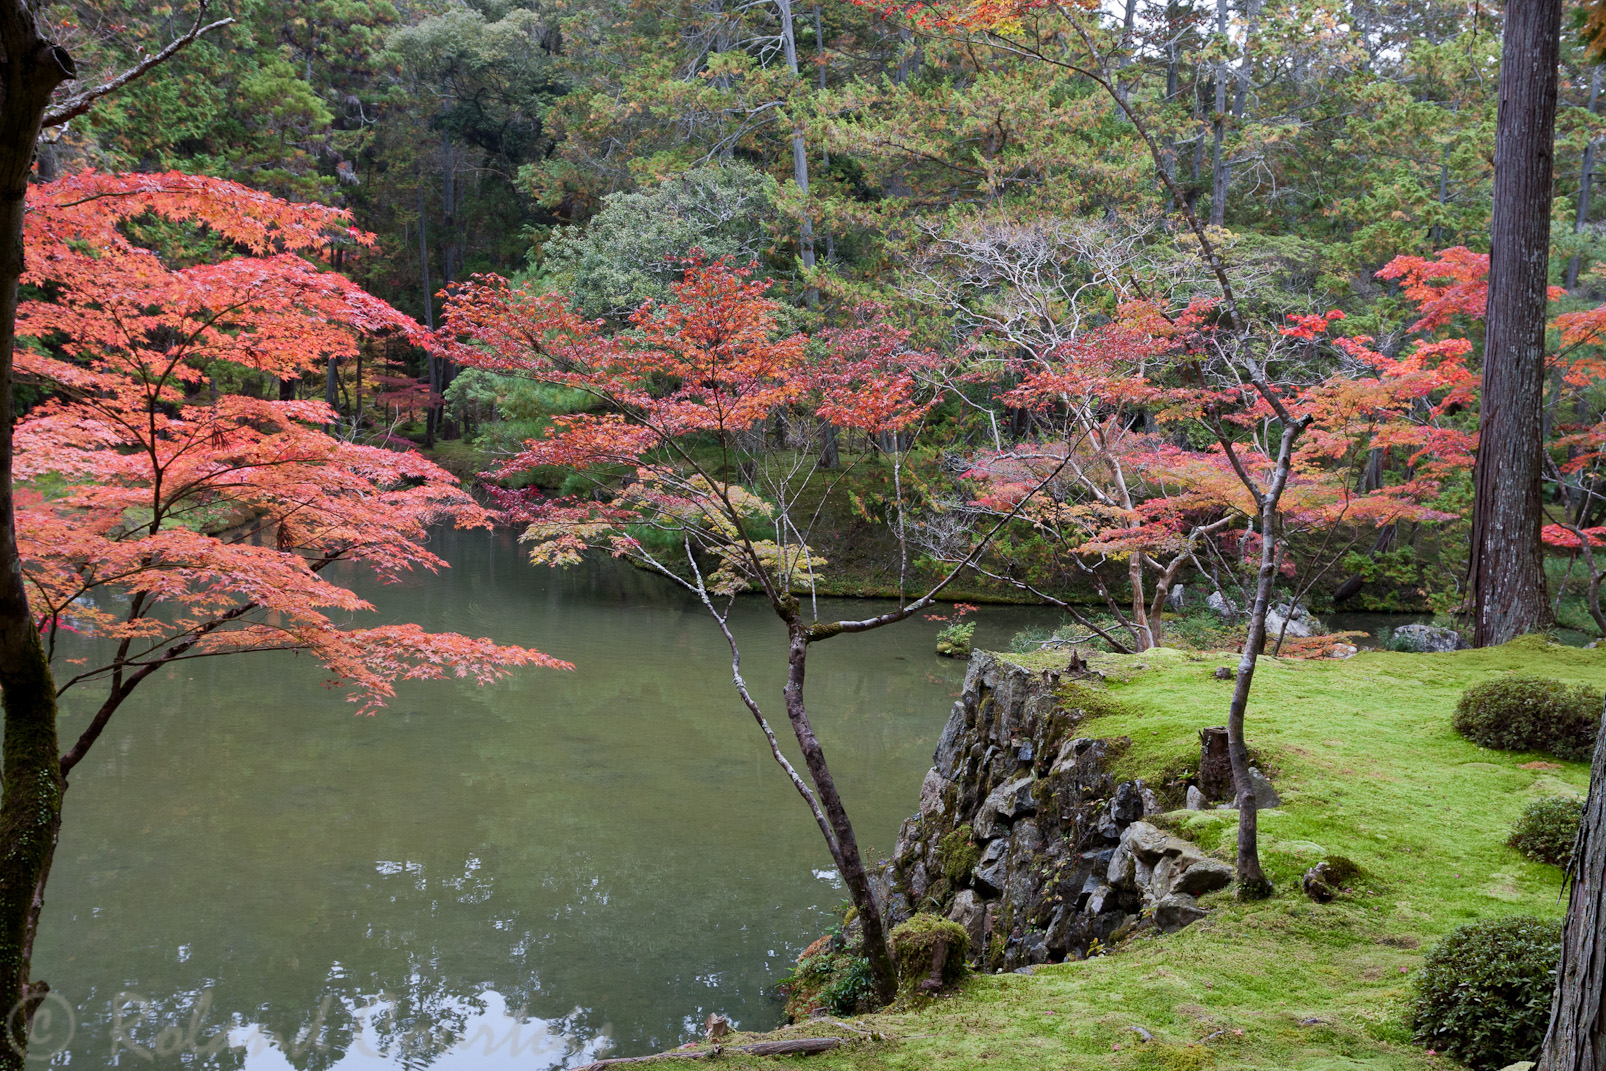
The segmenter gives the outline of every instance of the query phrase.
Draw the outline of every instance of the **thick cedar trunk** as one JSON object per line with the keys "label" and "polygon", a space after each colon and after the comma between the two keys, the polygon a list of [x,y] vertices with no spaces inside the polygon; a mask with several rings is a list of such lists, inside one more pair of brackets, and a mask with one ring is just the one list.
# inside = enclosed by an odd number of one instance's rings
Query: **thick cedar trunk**
{"label": "thick cedar trunk", "polygon": [[59,828],[63,786],[57,741],[55,686],[39,633],[29,609],[16,536],[13,485],[13,364],[19,281],[23,268],[23,225],[29,167],[44,111],[55,87],[75,74],[67,53],[41,39],[29,9],[15,0],[0,3],[0,50],[7,61],[0,65],[0,701],[4,711],[3,787],[0,791],[0,1013],[5,1014],[6,1043],[0,1043],[0,1069],[23,1067],[27,1028],[24,1000],[30,985],[31,932]]}
{"label": "thick cedar trunk", "polygon": [[837,841],[837,862],[862,926],[865,953],[870,963],[877,995],[884,1003],[890,1003],[896,993],[897,982],[881,914],[872,892],[853,828],[836,787],[822,748],[814,734],[806,712],[804,693],[806,661],[809,643],[807,627],[794,614],[787,621],[789,640],[789,670],[784,692],[786,710],[820,803]]}
{"label": "thick cedar trunk", "polygon": [[1477,453],[1469,583],[1475,617],[1475,646],[1497,645],[1549,622],[1540,534],[1543,522],[1541,496],[1543,376],[1560,16],[1561,0],[1530,0],[1507,7],[1501,68],[1479,445]]}
{"label": "thick cedar trunk", "polygon": [[1539,1071],[1606,1071],[1606,930],[1606,793],[1606,730],[1597,736],[1590,790],[1569,870],[1572,882],[1550,1025],[1539,1064]]}

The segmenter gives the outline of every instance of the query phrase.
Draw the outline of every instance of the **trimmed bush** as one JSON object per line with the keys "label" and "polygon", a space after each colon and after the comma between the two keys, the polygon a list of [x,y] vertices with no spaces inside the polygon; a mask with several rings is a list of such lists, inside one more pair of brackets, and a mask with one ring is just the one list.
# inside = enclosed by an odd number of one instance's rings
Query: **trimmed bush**
{"label": "trimmed bush", "polygon": [[1508,844],[1533,860],[1564,867],[1569,863],[1585,805],[1584,799],[1571,796],[1550,796],[1530,802],[1514,825]]}
{"label": "trimmed bush", "polygon": [[1602,692],[1587,686],[1568,687],[1557,681],[1531,676],[1508,676],[1476,685],[1464,691],[1454,718],[1454,727],[1461,735],[1485,747],[1513,751],[1539,751],[1574,760],[1587,760],[1591,756],[1602,717]]}
{"label": "trimmed bush", "polygon": [[1562,922],[1519,915],[1473,923],[1458,928],[1430,951],[1417,981],[1419,996],[1414,1000],[1412,1024],[1416,1040],[1458,1060],[1476,1071],[1496,1071],[1518,1061],[1537,1060],[1548,1024],[1555,972],[1560,958]]}
{"label": "trimmed bush", "polygon": [[931,977],[933,956],[939,943],[946,943],[947,949],[941,971],[941,986],[946,987],[959,981],[965,974],[969,935],[963,926],[934,914],[920,913],[900,924],[891,932],[890,943],[897,965],[901,992],[910,993],[917,992],[922,984]]}

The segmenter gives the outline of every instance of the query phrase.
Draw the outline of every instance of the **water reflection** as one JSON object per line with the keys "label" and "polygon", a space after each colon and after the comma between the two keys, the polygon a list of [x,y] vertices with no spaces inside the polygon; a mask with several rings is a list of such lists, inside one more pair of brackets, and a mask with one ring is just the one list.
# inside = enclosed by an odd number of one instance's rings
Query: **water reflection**
{"label": "water reflection", "polygon": [[[752,1028],[778,1022],[773,986],[842,895],[818,832],[730,689],[728,651],[698,606],[655,578],[612,562],[561,573],[528,567],[508,533],[448,533],[439,540],[451,571],[365,592],[388,618],[531,645],[576,663],[575,673],[530,672],[488,691],[446,682],[405,687],[389,711],[359,719],[305,659],[268,655],[187,663],[142,686],[74,774],[35,967],[73,1008],[77,1026],[56,1064],[242,1068],[559,1067],[679,1045],[714,1010]],[[810,684],[818,729],[869,854],[885,853],[913,801],[963,668],[931,654],[938,622],[920,621],[819,647],[811,661]],[[779,706],[784,634],[757,602],[736,613],[754,694]],[[1021,626],[1054,622],[1036,611],[984,610],[976,640],[999,645]],[[68,703],[63,735],[77,733],[93,695]],[[481,1035],[519,1043],[490,1051],[458,1043]]]}

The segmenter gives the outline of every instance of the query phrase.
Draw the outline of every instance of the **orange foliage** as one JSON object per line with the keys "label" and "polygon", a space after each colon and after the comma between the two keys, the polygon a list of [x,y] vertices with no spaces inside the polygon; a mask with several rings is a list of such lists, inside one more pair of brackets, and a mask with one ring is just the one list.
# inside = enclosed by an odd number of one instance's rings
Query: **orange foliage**
{"label": "orange foliage", "polygon": [[771,518],[771,507],[746,489],[712,479],[689,454],[688,439],[718,442],[729,452],[778,413],[798,413],[870,433],[902,430],[920,419],[931,403],[918,374],[936,358],[908,349],[908,333],[889,327],[875,308],[864,309],[852,327],[822,333],[813,348],[802,334],[781,335],[778,304],[766,294],[770,285],[723,261],[707,263],[694,251],[670,302],[644,304],[629,318],[630,330],[608,336],[599,322],[581,321],[557,295],[536,293],[495,276],[478,276],[457,288],[446,307],[443,332],[457,338],[454,360],[586,392],[606,404],[607,412],[564,415],[493,474],[501,478],[535,467],[556,466],[579,472],[634,470],[634,476],[599,499],[525,503],[519,509],[533,522],[526,534],[537,560],[557,565],[572,561],[590,547],[639,556],[644,548],[624,529],[635,522],[673,530],[724,560],[718,583],[726,588],[760,582],[760,571],[797,575],[824,563],[805,547],[760,544],[746,534],[748,521]]}
{"label": "orange foliage", "polygon": [[[345,279],[298,256],[338,240],[369,244],[339,209],[291,204],[219,179],[178,175],[128,176],[87,173],[29,189],[26,282],[40,294],[19,310],[18,373],[49,393],[17,428],[18,525],[29,595],[52,647],[64,626],[118,640],[115,663],[86,670],[68,683],[107,676],[124,683],[174,659],[267,649],[309,651],[370,711],[384,702],[398,680],[460,676],[489,682],[514,665],[566,665],[534,651],[402,625],[355,627],[344,622],[370,605],[323,574],[336,561],[360,562],[385,581],[446,564],[424,547],[431,524],[485,525],[490,519],[447,473],[417,455],[342,442],[320,430],[336,417],[322,402],[266,400],[214,391],[213,376],[227,365],[288,379],[321,367],[327,358],[354,355],[361,335],[394,330],[423,343],[429,337],[419,325]],[[253,254],[175,270],[128,238],[124,224],[143,215],[196,226]]]}

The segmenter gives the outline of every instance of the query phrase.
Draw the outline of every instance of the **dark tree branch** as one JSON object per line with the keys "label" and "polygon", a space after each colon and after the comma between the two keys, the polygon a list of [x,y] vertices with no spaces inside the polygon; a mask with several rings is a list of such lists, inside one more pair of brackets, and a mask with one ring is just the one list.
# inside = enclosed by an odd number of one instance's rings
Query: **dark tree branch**
{"label": "dark tree branch", "polygon": [[148,56],[120,74],[97,86],[74,95],[44,115],[41,122],[42,129],[61,125],[86,113],[95,101],[121,88],[172,57],[209,32],[234,23],[232,16],[209,23],[202,23],[212,0],[200,0],[195,21],[189,31],[170,42],[162,50]]}

